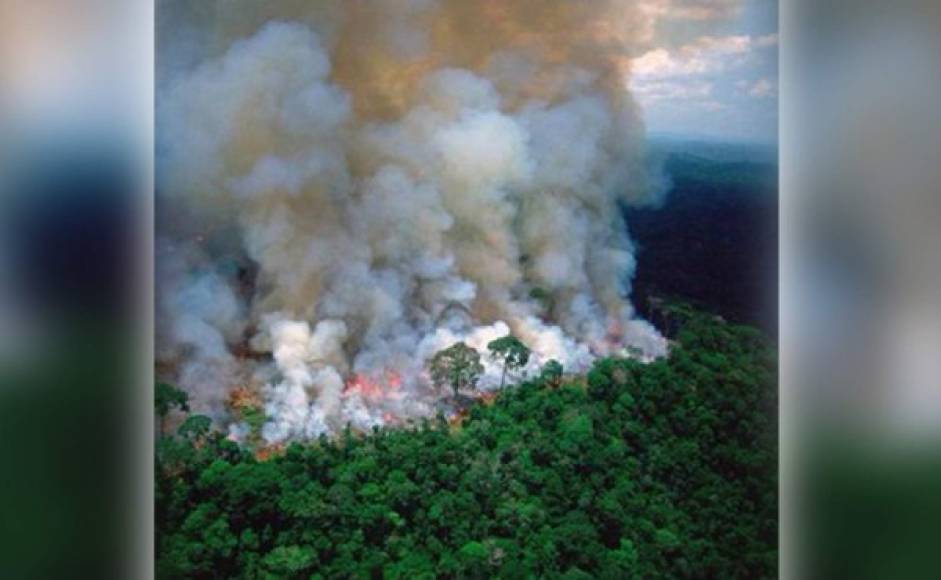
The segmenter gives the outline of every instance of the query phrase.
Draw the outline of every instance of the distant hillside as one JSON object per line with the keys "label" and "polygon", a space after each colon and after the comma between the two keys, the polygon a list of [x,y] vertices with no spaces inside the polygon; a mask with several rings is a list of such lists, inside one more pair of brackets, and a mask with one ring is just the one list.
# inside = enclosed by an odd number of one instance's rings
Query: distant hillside
{"label": "distant hillside", "polygon": [[681,296],[734,321],[757,325],[772,334],[776,333],[778,216],[777,169],[773,148],[720,144],[658,142],[653,145],[654,155],[662,156],[664,170],[673,183],[662,207],[651,209],[630,209],[627,214],[629,229],[638,247],[638,266],[633,285],[634,300],[643,312],[651,296]]}
{"label": "distant hillside", "polygon": [[777,173],[775,165],[771,163],[751,161],[719,161],[691,153],[672,153],[667,156],[665,163],[665,170],[676,186],[686,187],[697,185],[706,189],[733,188],[733,191],[725,193],[744,193],[748,192],[758,195],[768,195],[776,186]]}
{"label": "distant hillside", "polygon": [[652,137],[647,145],[653,154],[676,154],[685,153],[715,162],[744,162],[776,165],[778,156],[777,147],[773,145],[750,143],[719,141],[712,141],[659,135]]}

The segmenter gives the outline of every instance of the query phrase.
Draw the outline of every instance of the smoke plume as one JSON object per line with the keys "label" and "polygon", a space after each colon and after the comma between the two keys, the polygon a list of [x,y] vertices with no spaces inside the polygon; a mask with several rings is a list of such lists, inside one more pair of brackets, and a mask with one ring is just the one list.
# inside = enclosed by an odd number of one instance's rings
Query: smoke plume
{"label": "smoke plume", "polygon": [[[571,372],[583,371],[598,356],[641,352],[646,360],[666,353],[666,341],[635,313],[627,298],[636,257],[621,210],[648,196],[643,157],[644,128],[627,87],[628,63],[650,38],[650,16],[632,2],[513,0],[397,0],[265,3],[261,2],[163,2],[158,8],[158,367],[189,392],[195,408],[227,426],[236,439],[248,431],[232,400],[250,400],[266,413],[261,435],[269,444],[330,434],[350,424],[358,430],[436,414],[447,395],[430,385],[425,363],[439,350],[461,340],[484,353],[489,341],[512,332],[534,351],[525,374],[556,358]],[[497,389],[501,369],[488,361],[479,389]]]}

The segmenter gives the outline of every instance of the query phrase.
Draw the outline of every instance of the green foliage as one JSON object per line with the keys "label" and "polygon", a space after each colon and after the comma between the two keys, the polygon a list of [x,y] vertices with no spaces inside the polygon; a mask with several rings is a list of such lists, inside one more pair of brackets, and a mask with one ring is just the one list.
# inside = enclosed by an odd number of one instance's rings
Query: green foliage
{"label": "green foliage", "polygon": [[555,384],[561,380],[564,370],[563,365],[554,359],[550,359],[543,367],[540,376],[541,382],[549,384]]}
{"label": "green foliage", "polygon": [[262,564],[267,571],[277,574],[277,578],[296,577],[301,573],[312,568],[317,562],[316,551],[310,547],[301,547],[292,545],[276,547],[262,559]]}
{"label": "green foliage", "polygon": [[493,340],[488,344],[488,348],[490,355],[494,360],[502,363],[503,367],[500,388],[503,388],[508,370],[513,370],[521,368],[527,364],[530,356],[530,349],[516,337],[512,335],[508,335],[501,338]]}
{"label": "green foliage", "polygon": [[437,353],[433,358],[430,365],[430,369],[433,382],[440,388],[446,385],[450,386],[456,396],[462,388],[473,388],[476,384],[484,369],[480,361],[480,356],[478,352],[464,343],[460,342]]}
{"label": "green foliage", "polygon": [[155,411],[159,417],[164,418],[174,407],[182,411],[188,411],[188,395],[183,391],[171,385],[159,381],[155,386]]}
{"label": "green foliage", "polygon": [[188,412],[189,410],[187,393],[171,385],[161,382],[155,384],[154,394],[155,398],[154,403],[154,408],[158,418],[159,433],[164,434],[167,430],[167,424],[168,416],[174,408],[180,411]]}
{"label": "green foliage", "polygon": [[241,410],[241,418],[249,427],[248,441],[252,444],[256,444],[260,442],[262,429],[267,420],[267,416],[262,408],[253,406],[249,406]]}
{"label": "green foliage", "polygon": [[204,438],[211,430],[212,423],[210,418],[202,415],[194,415],[189,417],[182,423],[178,429],[178,434],[182,437],[195,440]]}
{"label": "green foliage", "polygon": [[205,433],[201,419],[185,436],[160,438],[156,456],[156,545],[158,577],[221,578],[775,578],[777,537],[775,373],[773,351],[756,332],[690,310],[679,330],[669,358],[648,364],[629,359],[603,359],[583,378],[570,376],[559,386],[540,378],[502,391],[492,405],[476,405],[460,430],[430,420],[414,430],[378,430],[373,434],[291,445],[284,453],[262,462],[215,432]]}

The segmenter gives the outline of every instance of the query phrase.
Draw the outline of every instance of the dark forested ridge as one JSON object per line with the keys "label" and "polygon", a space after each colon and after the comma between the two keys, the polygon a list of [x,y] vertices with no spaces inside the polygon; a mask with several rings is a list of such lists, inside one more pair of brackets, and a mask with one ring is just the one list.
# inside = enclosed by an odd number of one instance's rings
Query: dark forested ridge
{"label": "dark forested ridge", "polygon": [[733,321],[756,326],[773,336],[777,328],[778,211],[776,150],[772,147],[684,141],[659,141],[653,144],[653,154],[663,162],[663,169],[671,184],[663,206],[649,209],[631,209],[626,217],[638,250],[638,266],[633,282],[632,299],[645,315],[648,298],[656,296],[678,296]]}
{"label": "dark forested ridge", "polygon": [[775,578],[777,557],[776,355],[760,332],[678,304],[660,305],[658,324],[670,329],[674,340],[670,357],[645,365],[629,359],[601,359],[585,377],[553,374],[506,388],[493,402],[475,404],[460,425],[438,419],[408,430],[378,430],[366,436],[348,432],[338,439],[294,445],[266,460],[226,439],[199,416],[187,419],[176,436],[160,438],[156,456],[156,541],[158,577],[229,578],[533,578]]}

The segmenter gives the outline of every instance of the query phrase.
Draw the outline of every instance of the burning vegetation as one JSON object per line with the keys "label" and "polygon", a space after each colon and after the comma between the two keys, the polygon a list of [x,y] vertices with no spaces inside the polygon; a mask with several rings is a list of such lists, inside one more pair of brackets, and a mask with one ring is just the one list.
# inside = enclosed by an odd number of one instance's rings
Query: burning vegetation
{"label": "burning vegetation", "polygon": [[[635,259],[623,211],[657,195],[645,171],[642,124],[628,88],[629,58],[652,41],[644,7],[613,0],[585,2],[422,0],[319,3],[167,2],[161,4],[157,107],[158,357],[160,376],[186,390],[192,405],[241,442],[252,433],[271,445],[339,433],[348,423],[359,430],[434,416],[458,392],[494,391],[506,382],[507,360],[482,356],[474,385],[435,380],[433,359],[459,344],[484,355],[490,342],[511,335],[528,349],[527,360],[514,369],[534,376],[552,359],[574,373],[588,369],[595,359],[633,348],[637,357],[649,361],[666,354],[666,341],[636,313],[628,298]],[[248,389],[265,419],[259,430],[231,403],[233,389]]]}
{"label": "burning vegetation", "polygon": [[[177,434],[158,440],[155,520],[157,577],[373,577],[396,578],[443,577],[667,577],[774,578],[777,555],[774,353],[760,333],[687,308],[674,311],[675,347],[670,357],[647,364],[628,358],[599,358],[587,374],[563,374],[560,365],[546,365],[542,374],[523,380],[511,373],[507,388],[474,395],[471,389],[442,396],[441,405],[451,412],[401,428],[341,429],[338,437],[321,436],[307,444],[258,442],[257,448],[231,442],[205,418],[188,417]],[[386,384],[396,384],[393,376],[348,379],[344,391],[358,397],[386,396]],[[233,396],[234,406],[250,410],[257,401],[245,393]],[[166,399],[185,404],[185,396]]]}

